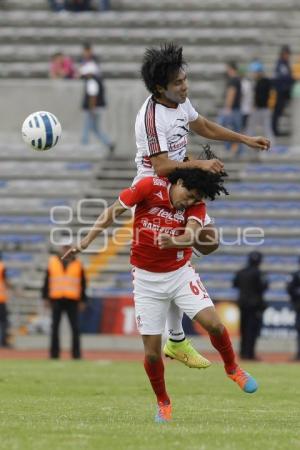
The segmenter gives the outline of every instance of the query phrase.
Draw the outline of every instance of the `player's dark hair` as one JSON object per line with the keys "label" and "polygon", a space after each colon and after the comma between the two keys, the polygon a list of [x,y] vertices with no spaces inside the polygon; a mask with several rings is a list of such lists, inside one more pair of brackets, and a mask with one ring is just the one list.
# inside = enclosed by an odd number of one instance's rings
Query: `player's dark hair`
{"label": "player's dark hair", "polygon": [[188,190],[196,190],[201,198],[206,199],[215,200],[216,196],[220,196],[222,194],[229,195],[227,189],[223,186],[224,182],[224,178],[228,176],[226,172],[214,173],[200,169],[196,168],[178,168],[168,175],[168,178],[172,185],[176,184],[178,180],[182,180],[184,187]]}
{"label": "player's dark hair", "polygon": [[141,75],[147,89],[156,96],[160,95],[156,87],[158,85],[164,88],[167,88],[168,83],[174,79],[180,69],[184,68],[186,64],[183,58],[182,52],[182,48],[171,42],[163,44],[160,48],[150,48],[146,49],[143,59],[141,70]]}

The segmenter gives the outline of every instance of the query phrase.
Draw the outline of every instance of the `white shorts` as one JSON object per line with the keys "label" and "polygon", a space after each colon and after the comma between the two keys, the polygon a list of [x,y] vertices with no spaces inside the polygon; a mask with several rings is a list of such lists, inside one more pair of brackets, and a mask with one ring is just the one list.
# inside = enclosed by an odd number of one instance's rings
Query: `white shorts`
{"label": "white shorts", "polygon": [[198,275],[188,261],[186,265],[172,272],[160,273],[149,272],[138,268],[133,268],[132,272],[133,276],[135,311],[137,327],[141,335],[160,335],[165,331],[165,327],[168,309],[172,301],[192,320],[198,312],[208,307],[214,306]]}

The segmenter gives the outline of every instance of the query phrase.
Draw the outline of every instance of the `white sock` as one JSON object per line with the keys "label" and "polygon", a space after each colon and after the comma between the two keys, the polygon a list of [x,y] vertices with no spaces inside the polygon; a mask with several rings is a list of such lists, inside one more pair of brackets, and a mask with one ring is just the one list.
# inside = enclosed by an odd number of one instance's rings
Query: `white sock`
{"label": "white sock", "polygon": [[171,302],[168,312],[167,317],[167,322],[168,338],[172,339],[172,341],[181,341],[185,339],[185,334],[182,325],[183,312],[182,311],[174,302]]}

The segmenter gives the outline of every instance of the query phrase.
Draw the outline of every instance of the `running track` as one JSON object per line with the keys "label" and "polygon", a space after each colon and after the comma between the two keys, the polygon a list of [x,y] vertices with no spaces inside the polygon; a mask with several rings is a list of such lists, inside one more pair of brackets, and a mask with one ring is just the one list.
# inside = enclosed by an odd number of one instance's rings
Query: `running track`
{"label": "running track", "polygon": [[[112,361],[143,361],[143,353],[139,352],[113,351],[83,351],[83,359],[91,361],[107,360]],[[39,360],[48,359],[48,353],[44,350],[28,350],[6,349],[0,349],[0,360]],[[260,357],[261,361],[269,363],[282,363],[291,362],[292,355],[289,353],[263,353],[259,355]],[[220,359],[217,353],[205,353],[204,351],[203,355],[212,361],[216,362],[220,362]],[[61,359],[66,360],[70,359],[70,353],[65,351],[62,354]]]}

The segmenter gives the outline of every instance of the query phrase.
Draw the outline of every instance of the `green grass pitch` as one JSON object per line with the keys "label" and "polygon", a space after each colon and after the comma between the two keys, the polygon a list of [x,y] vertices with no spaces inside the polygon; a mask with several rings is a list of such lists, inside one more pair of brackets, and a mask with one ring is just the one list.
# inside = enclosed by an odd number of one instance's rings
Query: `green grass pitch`
{"label": "green grass pitch", "polygon": [[155,409],[155,401],[141,363],[133,362],[81,361],[1,361],[0,386],[0,450],[7,450],[107,450],[163,450],[167,449],[198,450],[276,450],[291,450],[300,448],[300,369],[298,365],[245,364],[245,368],[256,376],[260,384],[260,390],[254,395],[245,394],[230,380],[225,377],[221,364],[215,364],[210,368],[202,371],[188,368],[176,362],[166,363],[166,378],[169,393],[173,401],[173,422],[168,424],[155,424],[153,420]]}

